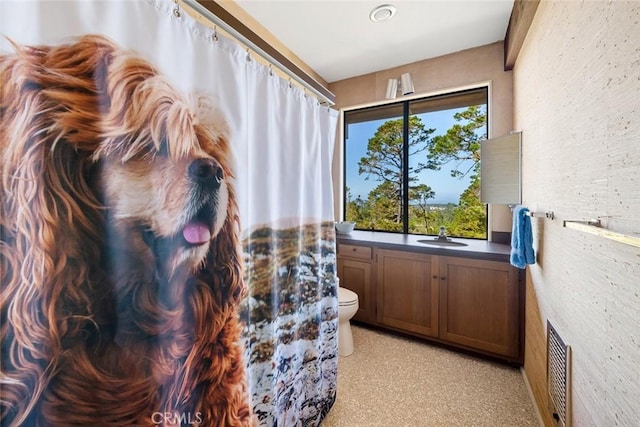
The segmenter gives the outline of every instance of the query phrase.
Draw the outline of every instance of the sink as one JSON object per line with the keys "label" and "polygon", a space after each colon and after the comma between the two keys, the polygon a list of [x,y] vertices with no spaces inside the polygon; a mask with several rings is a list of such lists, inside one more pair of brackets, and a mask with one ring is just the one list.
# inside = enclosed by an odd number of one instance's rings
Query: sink
{"label": "sink", "polygon": [[451,247],[455,247],[468,246],[468,244],[451,240],[440,240],[436,238],[432,238],[434,239],[428,239],[418,240],[419,243],[436,246],[445,247],[449,246]]}

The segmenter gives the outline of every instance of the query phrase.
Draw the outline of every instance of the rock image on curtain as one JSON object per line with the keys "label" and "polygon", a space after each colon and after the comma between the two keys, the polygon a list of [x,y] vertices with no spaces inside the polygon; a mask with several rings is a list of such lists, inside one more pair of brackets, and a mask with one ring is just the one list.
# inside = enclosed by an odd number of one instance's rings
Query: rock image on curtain
{"label": "rock image on curtain", "polygon": [[318,426],[335,401],[337,374],[337,317],[336,258],[331,168],[337,113],[277,76],[241,46],[192,18],[172,0],[124,2],[45,1],[3,2],[0,23],[0,192],[0,318],[0,424],[4,426],[95,425]]}

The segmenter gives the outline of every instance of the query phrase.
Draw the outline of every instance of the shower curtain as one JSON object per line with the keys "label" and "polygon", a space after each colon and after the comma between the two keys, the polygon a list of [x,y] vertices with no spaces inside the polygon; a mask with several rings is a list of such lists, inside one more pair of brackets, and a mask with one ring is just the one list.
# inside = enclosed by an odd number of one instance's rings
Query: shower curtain
{"label": "shower curtain", "polygon": [[[335,401],[337,373],[337,310],[336,265],[331,168],[337,112],[323,105],[258,61],[254,54],[188,15],[184,6],[171,0],[117,1],[42,1],[3,1],[0,6],[1,55],[10,56],[21,46],[55,46],[71,43],[88,34],[101,37],[149,62],[176,92],[190,99],[200,95],[198,108],[214,111],[218,118],[214,125],[228,140],[233,178],[224,167],[210,171],[200,164],[193,175],[211,174],[218,184],[222,181],[231,188],[226,196],[237,204],[239,257],[246,292],[235,308],[240,330],[238,342],[246,372],[246,391],[255,423],[266,426],[318,426]],[[18,261],[13,264],[14,225],[9,223],[14,201],[23,199],[9,189],[18,172],[4,173],[2,243],[8,249],[2,252],[3,281],[10,281],[14,271],[21,268],[21,277],[38,278],[37,266],[30,272]],[[157,409],[148,425],[225,425],[226,421],[203,419],[202,414],[161,413]],[[8,366],[15,364],[12,343],[24,330],[3,334],[2,400],[13,396],[7,385],[14,380]],[[3,324],[12,314],[22,290],[13,295],[3,294]],[[189,242],[207,239],[209,231],[194,225],[185,228],[184,237]],[[46,395],[35,379],[24,396]],[[2,407],[5,421],[13,418],[13,408]],[[114,194],[131,183],[127,179],[114,185]],[[140,203],[152,196],[144,191],[137,192]],[[40,172],[49,176],[56,173],[43,164]],[[96,390],[95,407],[100,409],[101,395]],[[26,110],[15,115],[30,120]],[[7,103],[2,102],[3,115],[8,116]],[[11,157],[4,143],[2,157]],[[37,247],[41,242],[28,241],[29,248]],[[25,406],[36,412],[38,402]],[[214,233],[222,220],[214,219]],[[157,178],[156,186],[162,185],[162,177]],[[32,233],[33,241],[43,236]],[[187,120],[177,116],[176,123]]]}

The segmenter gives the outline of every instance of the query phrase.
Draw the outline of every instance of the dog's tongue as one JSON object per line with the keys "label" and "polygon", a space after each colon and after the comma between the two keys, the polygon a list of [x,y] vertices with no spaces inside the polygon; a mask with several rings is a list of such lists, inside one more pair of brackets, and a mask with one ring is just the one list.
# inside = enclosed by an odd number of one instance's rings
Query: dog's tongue
{"label": "dog's tongue", "polygon": [[186,241],[191,244],[202,244],[207,242],[210,240],[211,236],[209,228],[205,225],[201,223],[197,222],[192,222],[187,224],[183,230],[183,236]]}

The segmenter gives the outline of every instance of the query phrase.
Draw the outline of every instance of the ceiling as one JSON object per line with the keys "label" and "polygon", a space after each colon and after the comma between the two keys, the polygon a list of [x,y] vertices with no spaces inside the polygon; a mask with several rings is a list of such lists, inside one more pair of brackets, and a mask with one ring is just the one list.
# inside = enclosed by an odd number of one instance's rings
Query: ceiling
{"label": "ceiling", "polygon": [[[290,50],[329,83],[347,78],[378,71],[454,52],[503,40],[505,36],[514,0],[271,0],[236,0],[237,4],[258,21]],[[391,21],[376,23],[369,20],[369,14],[372,9],[383,4],[392,4],[398,9]]]}

